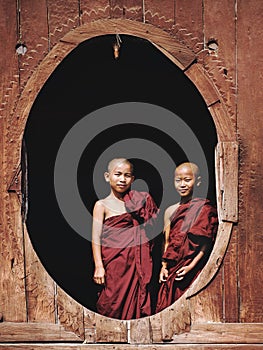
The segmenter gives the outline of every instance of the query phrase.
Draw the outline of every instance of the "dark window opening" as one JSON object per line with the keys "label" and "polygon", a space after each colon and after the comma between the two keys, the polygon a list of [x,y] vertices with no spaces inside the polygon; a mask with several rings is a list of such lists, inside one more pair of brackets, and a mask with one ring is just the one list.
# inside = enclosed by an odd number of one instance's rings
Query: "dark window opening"
{"label": "dark window opening", "polygon": [[[47,81],[38,95],[30,112],[24,136],[27,151],[28,201],[27,218],[26,223],[33,246],[45,268],[58,285],[76,300],[89,309],[96,311],[95,306],[98,289],[92,280],[93,266],[90,242],[77,234],[66,222],[58,206],[54,189],[54,168],[57,152],[65,136],[74,124],[90,113],[105,106],[126,102],[143,102],[161,106],[173,112],[188,124],[198,139],[205,153],[209,170],[209,180],[208,197],[215,202],[214,150],[217,140],[214,123],[202,97],[194,85],[181,70],[148,41],[133,36],[121,35],[122,41],[119,59],[114,59],[112,47],[115,40],[115,35],[105,35],[85,41],[69,54],[56,69]],[[124,125],[122,130],[115,130],[107,135],[107,131],[102,135],[94,135],[94,148],[97,152],[84,152],[78,171],[78,183],[80,194],[88,211],[91,211],[96,200],[96,193],[90,189],[92,182],[92,168],[85,167],[86,160],[95,163],[100,150],[104,149],[122,132],[124,138],[128,138],[132,129]],[[161,140],[163,147],[168,147],[175,164],[185,161],[185,154],[181,149],[159,133],[153,138],[149,133],[148,137],[154,141]],[[154,253],[155,266],[152,288],[154,297],[158,288],[161,236],[156,237]],[[138,178],[147,178],[154,172],[150,165],[134,158]],[[141,128],[134,132],[133,137],[146,137],[148,130]],[[158,196],[154,184],[150,190],[158,203]],[[91,232],[91,226],[86,228]]]}

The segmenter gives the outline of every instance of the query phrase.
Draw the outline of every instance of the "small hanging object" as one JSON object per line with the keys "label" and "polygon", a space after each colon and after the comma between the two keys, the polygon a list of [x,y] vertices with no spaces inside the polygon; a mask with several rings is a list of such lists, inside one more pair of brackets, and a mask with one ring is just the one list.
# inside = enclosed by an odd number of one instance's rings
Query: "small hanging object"
{"label": "small hanging object", "polygon": [[119,54],[120,48],[122,41],[119,34],[116,34],[116,41],[113,45],[114,58],[117,59],[119,58]]}

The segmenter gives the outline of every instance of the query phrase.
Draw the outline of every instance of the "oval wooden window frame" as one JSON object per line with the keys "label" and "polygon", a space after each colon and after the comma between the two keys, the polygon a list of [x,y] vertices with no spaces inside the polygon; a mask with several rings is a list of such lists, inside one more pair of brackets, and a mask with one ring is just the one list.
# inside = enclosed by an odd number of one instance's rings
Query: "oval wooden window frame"
{"label": "oval wooden window frame", "polygon": [[[12,120],[11,124],[13,140],[9,153],[11,162],[9,178],[13,177],[12,170],[19,168],[23,135],[28,116],[35,100],[43,85],[61,61],[80,43],[94,37],[109,34],[125,34],[143,38],[149,41],[154,45],[186,74],[195,85],[203,97],[215,124],[219,141],[216,150],[216,176],[217,202],[220,221],[216,242],[208,262],[198,277],[186,293],[172,305],[158,314],[137,320],[125,321],[113,320],[90,311],[84,308],[84,314],[89,315],[89,319],[96,316],[96,341],[101,342],[105,341],[152,343],[154,339],[171,340],[174,334],[179,333],[188,327],[191,321],[191,315],[187,300],[195,295],[205,288],[217,272],[225,254],[230,237],[233,224],[237,222],[237,209],[238,199],[237,195],[238,181],[238,146],[234,129],[232,122],[226,111],[223,99],[192,51],[179,43],[166,32],[151,25],[124,19],[108,19],[106,20],[98,20],[81,26],[67,33],[49,53],[35,70],[26,85],[17,104],[15,112],[19,116],[19,122]],[[107,322],[107,332],[112,329],[112,337],[109,338],[109,332],[106,336],[103,328]],[[75,302],[70,296],[66,295],[70,303]],[[144,332],[143,339],[138,339],[138,334],[142,334]],[[84,339],[88,340],[89,335],[85,332]],[[227,180],[231,177],[231,186]],[[161,323],[163,329],[159,329]]]}

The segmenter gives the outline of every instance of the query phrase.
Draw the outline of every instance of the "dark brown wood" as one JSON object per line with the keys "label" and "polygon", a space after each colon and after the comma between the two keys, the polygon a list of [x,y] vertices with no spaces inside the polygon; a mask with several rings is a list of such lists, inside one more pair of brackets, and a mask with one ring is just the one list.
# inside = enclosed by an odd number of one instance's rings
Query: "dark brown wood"
{"label": "dark brown wood", "polygon": [[234,226],[232,231],[231,238],[229,245],[227,249],[225,259],[224,257],[223,276],[223,318],[224,322],[239,322],[239,315],[238,311],[239,299],[238,273],[239,258],[237,248],[238,236],[238,231],[236,226]]}
{"label": "dark brown wood", "polygon": [[31,0],[21,0],[17,3],[20,3],[20,41],[26,44],[27,50],[26,54],[20,56],[19,64],[20,70],[20,88],[22,89],[25,84],[37,65],[40,63],[48,52],[49,48],[48,35],[48,22],[47,13],[46,0],[41,0],[37,1]]}
{"label": "dark brown wood", "polygon": [[[238,7],[236,0],[224,0],[221,2],[216,2],[212,0],[204,0],[203,5],[204,35],[205,45],[205,49],[208,49],[208,55],[205,55],[204,65],[210,76],[216,83],[217,88],[221,95],[221,97],[225,104],[233,125],[236,131],[236,115],[235,111],[236,97],[236,72],[235,68],[236,56],[236,36],[235,32],[236,20],[236,6]],[[209,49],[209,43],[212,42],[213,49]],[[228,25],[222,25],[222,23],[226,23]]]}
{"label": "dark brown wood", "polygon": [[231,222],[238,222],[238,146],[237,142],[219,142],[216,148],[216,163],[217,185],[217,189],[218,205],[217,209],[220,220]]}
{"label": "dark brown wood", "polygon": [[[3,315],[5,333],[18,342],[34,340],[33,335],[40,335],[41,341],[73,341],[74,344],[47,344],[47,349],[85,347],[81,343],[86,340],[91,348],[120,349],[153,348],[153,343],[162,343],[166,340],[174,343],[154,345],[155,348],[178,349],[247,348],[262,348],[262,322],[263,309],[262,290],[262,196],[262,121],[261,102],[263,97],[260,82],[260,52],[262,0],[237,1],[194,0],[190,5],[188,0],[158,0],[130,1],[87,0],[47,1],[20,0],[1,2],[0,32],[1,36],[0,77],[1,100],[0,111],[0,154],[4,180],[0,182],[0,227],[1,231],[0,256],[0,311]],[[26,121],[33,103],[43,85],[58,64],[81,42],[97,35],[117,33],[134,35],[147,39],[184,71],[201,93],[215,123],[219,142],[217,163],[217,185],[221,224],[217,242],[207,265],[187,293],[169,308],[158,315],[136,321],[121,321],[104,318],[82,307],[60,289],[54,297],[56,287],[37,259],[22,224],[19,185],[16,180],[20,165],[21,144]],[[25,41],[28,50],[24,56],[17,56],[14,49],[18,41]],[[43,344],[17,344],[15,348],[33,349],[44,348]],[[239,168],[239,198],[237,198],[237,159]],[[216,325],[216,321],[243,322],[234,324],[222,323]],[[94,344],[100,342],[123,342],[120,344]],[[237,158],[237,139],[240,146],[239,158]],[[0,344],[5,349],[14,345]],[[5,320],[12,321],[9,329]],[[47,53],[50,47],[56,44],[51,52]],[[239,207],[239,217],[237,217],[237,203]],[[230,233],[233,225],[232,236],[229,243]]]}
{"label": "dark brown wood", "polygon": [[18,166],[10,167],[8,150],[13,141],[10,128],[9,128],[11,116],[19,94],[19,86],[18,57],[15,50],[17,42],[17,13],[16,2],[9,3],[5,2],[1,2],[0,7],[1,16],[0,23],[1,40],[0,73],[1,78],[0,93],[1,104],[0,107],[0,144],[1,160],[0,202],[1,218],[0,230],[1,235],[0,246],[0,263],[1,267],[0,274],[0,310],[4,320],[13,321],[26,321],[26,305],[24,275],[23,238],[21,227],[21,220],[19,200],[15,192],[8,192],[8,189],[18,170]]}
{"label": "dark brown wood", "polygon": [[256,1],[240,2],[237,11],[238,25],[237,30],[238,50],[237,55],[238,97],[237,116],[239,136],[241,141],[240,162],[240,185],[239,189],[240,201],[240,222],[238,226],[238,251],[241,258],[239,262],[240,309],[240,322],[262,322],[263,308],[263,304],[262,261],[263,242],[262,237],[263,218],[262,211],[263,195],[262,188],[263,142],[262,103],[263,95],[260,83],[259,73],[262,67],[262,63],[254,47],[262,38],[262,30],[261,32],[263,4],[262,1]]}

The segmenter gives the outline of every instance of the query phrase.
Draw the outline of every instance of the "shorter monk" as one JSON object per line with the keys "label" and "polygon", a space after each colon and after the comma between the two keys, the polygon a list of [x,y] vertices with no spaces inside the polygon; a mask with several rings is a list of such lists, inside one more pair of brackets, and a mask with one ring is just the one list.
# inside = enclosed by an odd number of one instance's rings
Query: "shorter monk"
{"label": "shorter monk", "polygon": [[105,179],[110,185],[110,193],[107,197],[96,202],[93,211],[92,243],[93,255],[95,265],[94,282],[103,287],[97,301],[97,312],[105,316],[120,319],[133,319],[148,316],[152,313],[151,300],[149,292],[149,285],[152,275],[152,260],[151,251],[152,247],[151,238],[152,228],[157,217],[158,209],[149,193],[131,190],[131,185],[134,180],[133,165],[125,158],[112,159],[108,166],[108,171],[104,173]]}
{"label": "shorter monk", "polygon": [[162,257],[162,265],[159,277],[159,281],[161,284],[158,294],[156,312],[159,312],[173,303],[185,292],[196,278],[206,263],[212,248],[215,239],[218,223],[217,211],[208,199],[198,198],[193,198],[194,188],[201,184],[201,179],[198,166],[193,163],[184,163],[176,167],[175,171],[174,182],[175,188],[180,196],[180,202],[170,206],[165,210],[164,217],[164,251]]}

